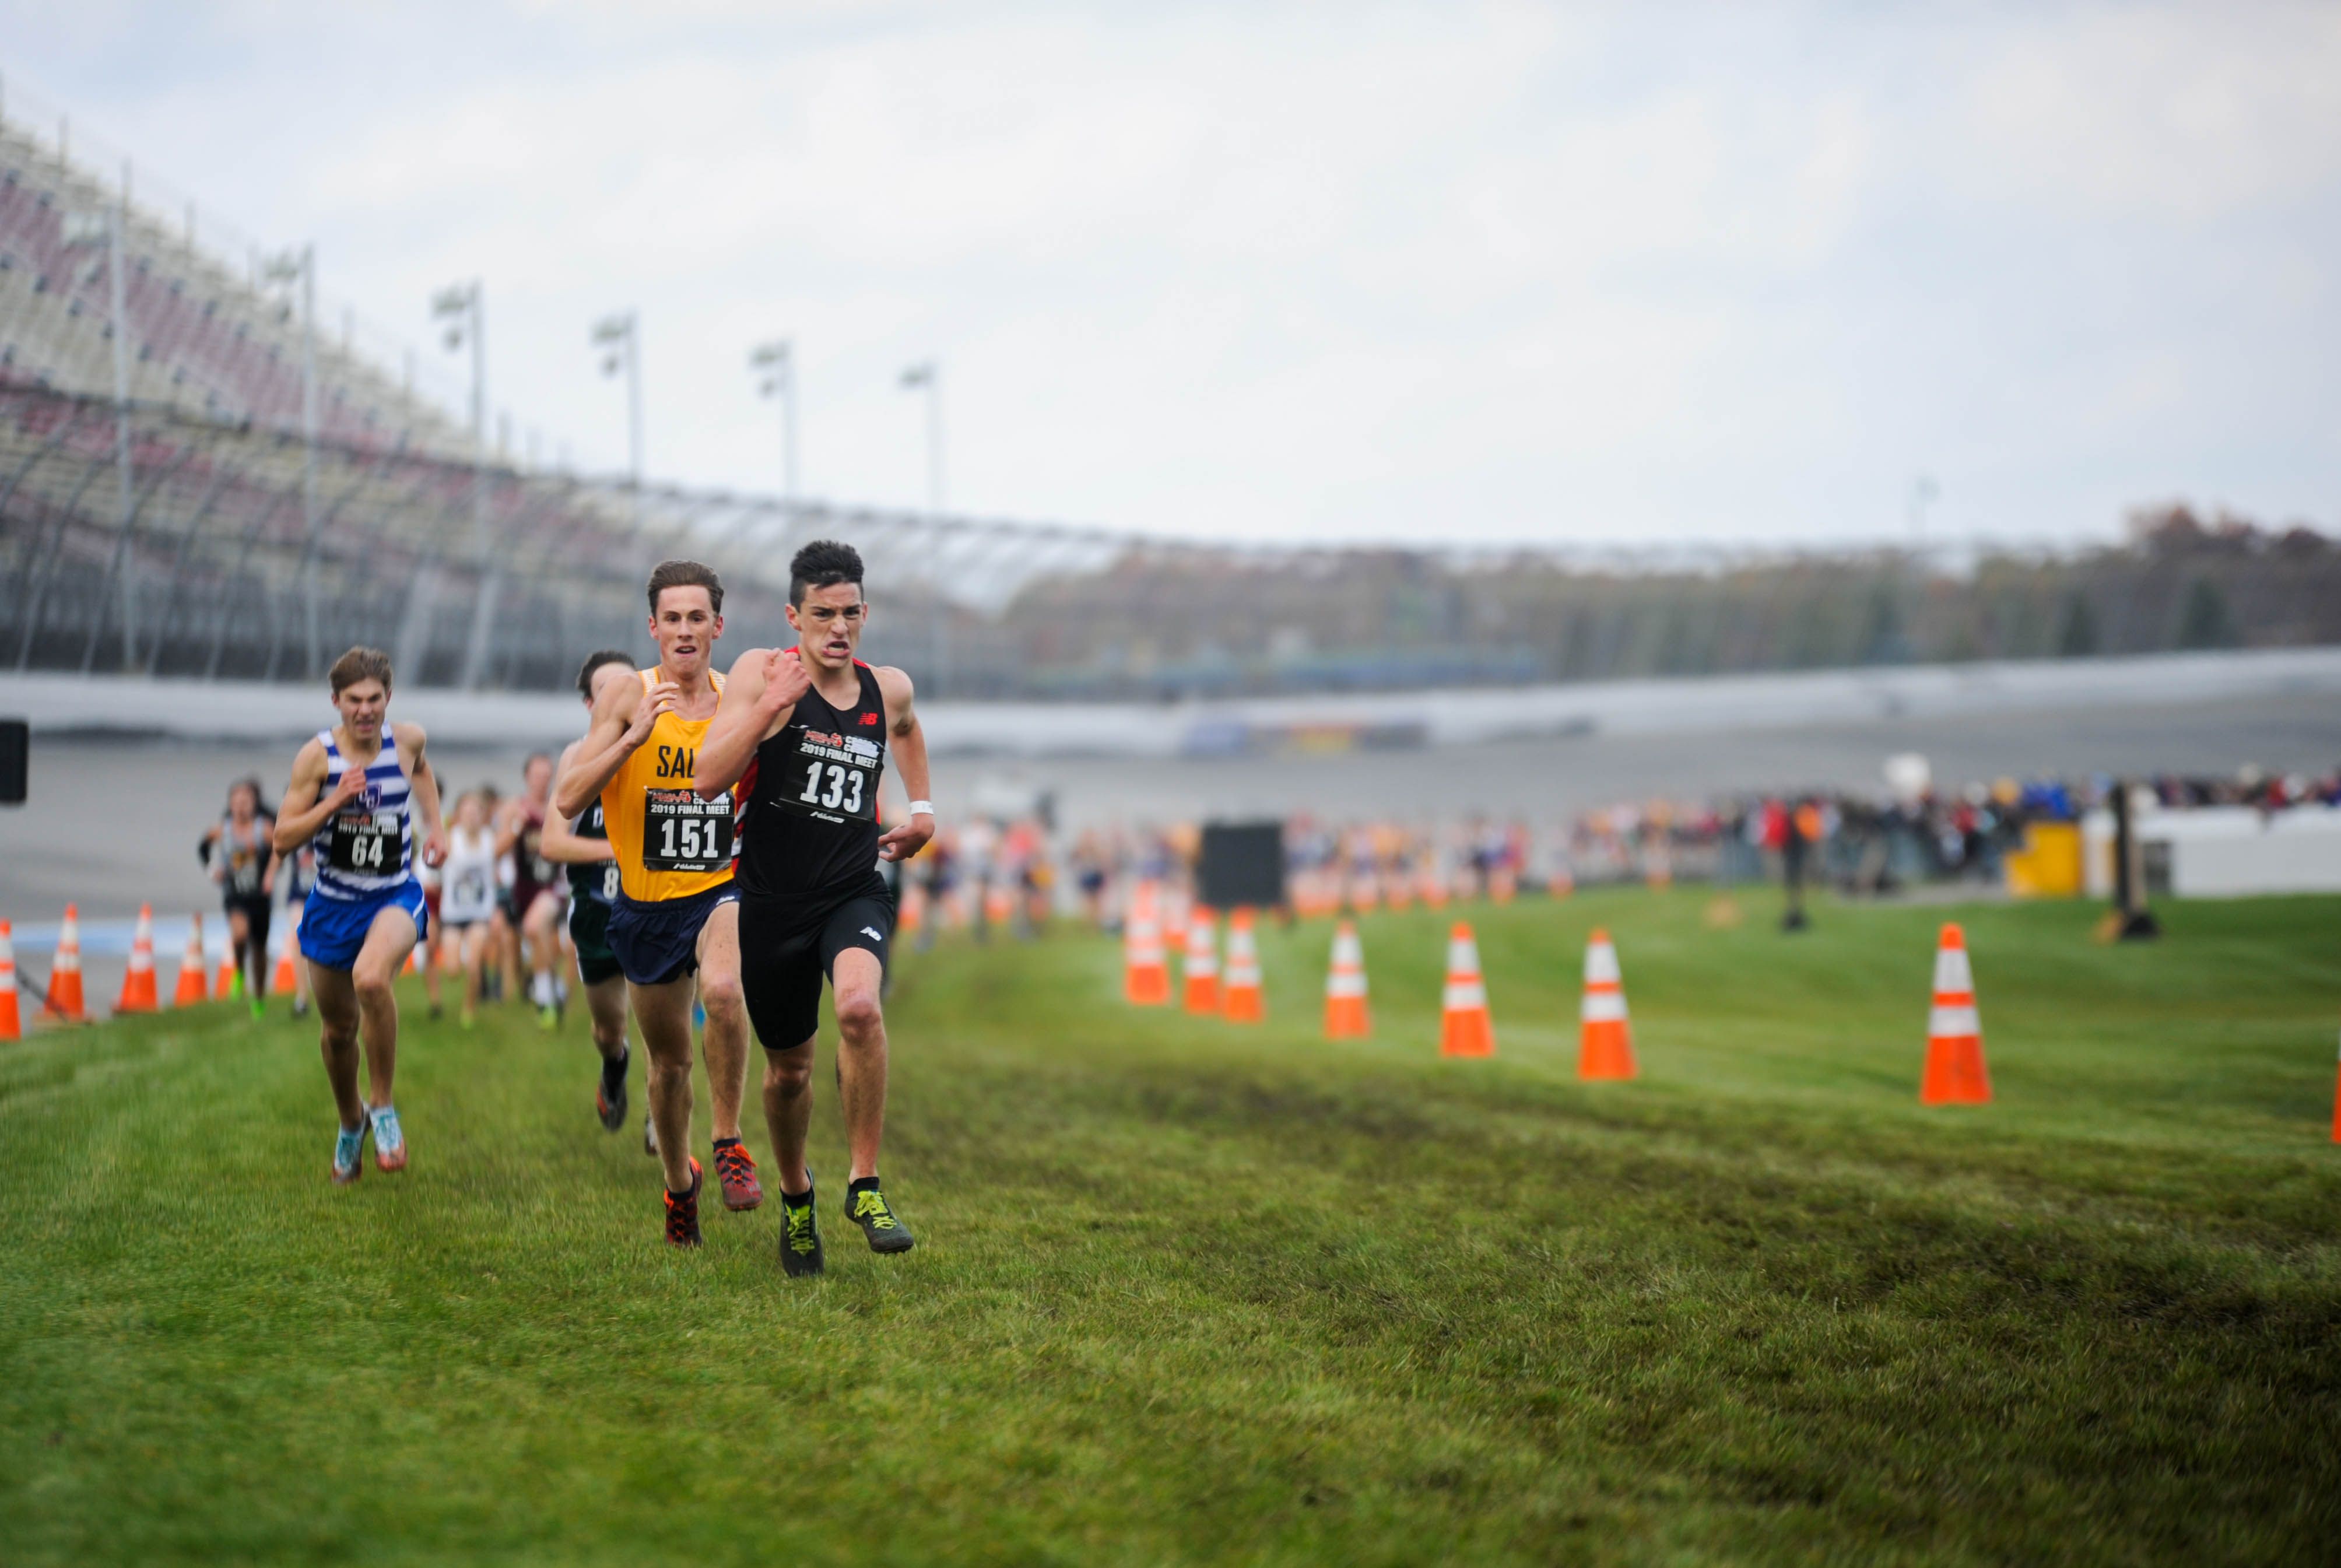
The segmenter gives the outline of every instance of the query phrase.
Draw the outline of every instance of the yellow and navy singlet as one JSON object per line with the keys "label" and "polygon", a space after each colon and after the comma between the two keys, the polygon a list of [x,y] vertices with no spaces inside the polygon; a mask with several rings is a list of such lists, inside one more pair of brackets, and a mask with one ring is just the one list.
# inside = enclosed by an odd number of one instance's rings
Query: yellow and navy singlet
{"label": "yellow and navy singlet", "polygon": [[[730,794],[702,803],[694,792],[696,753],[713,718],[689,721],[671,711],[659,715],[643,743],[623,762],[602,792],[603,820],[618,865],[622,895],[636,903],[656,903],[690,897],[727,884],[732,879],[733,803]],[[654,667],[638,672],[646,694],[658,674]],[[711,684],[720,695],[723,678],[711,670]]]}

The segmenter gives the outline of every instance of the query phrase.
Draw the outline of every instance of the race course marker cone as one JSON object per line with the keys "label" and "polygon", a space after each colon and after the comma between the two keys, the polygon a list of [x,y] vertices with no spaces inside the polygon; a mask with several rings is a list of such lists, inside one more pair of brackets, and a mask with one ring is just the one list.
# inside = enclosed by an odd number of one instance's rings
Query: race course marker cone
{"label": "race course marker cone", "polygon": [[1222,1015],[1230,1022],[1257,1023],[1264,1017],[1261,974],[1250,909],[1237,909],[1230,917],[1222,992]]}
{"label": "race course marker cone", "polygon": [[1443,1056],[1486,1057],[1495,1054],[1491,1019],[1475,939],[1469,924],[1459,922],[1451,927],[1443,997],[1440,1053]]}
{"label": "race course marker cone", "polygon": [[1330,966],[1326,985],[1325,1037],[1330,1040],[1368,1037],[1370,1031],[1367,980],[1363,964],[1361,944],[1353,921],[1340,921],[1333,940]]}
{"label": "race course marker cone", "polygon": [[1984,1055],[1969,960],[1960,925],[1947,923],[1942,928],[1937,957],[1921,1096],[1923,1104],[1987,1104],[1992,1097]]}
{"label": "race course marker cone", "polygon": [[1581,1081],[1629,1081],[1638,1076],[1621,971],[1613,944],[1605,930],[1598,927],[1590,934],[1584,963],[1579,1074]]}
{"label": "race course marker cone", "polygon": [[[0,1042],[15,1042],[22,1039],[22,1024],[19,1008],[18,987],[14,956],[12,925],[8,921],[0,920]],[[2341,1125],[2341,1112],[2336,1112],[2336,1125]]]}
{"label": "race course marker cone", "polygon": [[1170,1000],[1169,973],[1159,917],[1156,888],[1148,881],[1134,887],[1125,930],[1125,998],[1137,1005],[1168,1005]]}
{"label": "race course marker cone", "polygon": [[120,995],[114,1011],[118,1014],[155,1011],[159,1005],[155,971],[151,904],[142,904],[134,927],[134,939]]}
{"label": "race course marker cone", "polygon": [[239,973],[234,959],[234,946],[231,941],[224,950],[213,986],[214,994],[223,1000],[235,995]]}
{"label": "race course marker cone", "polygon": [[70,903],[66,907],[53,964],[50,982],[41,1016],[70,1023],[85,1022],[85,1014],[78,931],[77,906]]}
{"label": "race course marker cone", "polygon": [[1220,1008],[1216,914],[1198,903],[1189,912],[1182,967],[1184,1011],[1190,1014],[1214,1015]]}
{"label": "race course marker cone", "polygon": [[295,968],[302,906],[294,905],[290,925],[284,934],[277,962],[271,981],[270,990],[272,995],[289,996],[296,994],[298,983]]}
{"label": "race course marker cone", "polygon": [[197,913],[190,917],[189,933],[175,985],[173,1004],[174,1008],[201,1004],[208,999],[201,914]]}

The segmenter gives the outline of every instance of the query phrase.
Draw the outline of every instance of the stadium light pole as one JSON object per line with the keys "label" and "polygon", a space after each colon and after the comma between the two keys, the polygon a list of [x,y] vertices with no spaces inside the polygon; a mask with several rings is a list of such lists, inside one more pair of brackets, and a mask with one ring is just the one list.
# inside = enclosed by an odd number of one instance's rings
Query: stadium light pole
{"label": "stadium light pole", "polygon": [[501,565],[490,546],[487,524],[488,442],[488,408],[484,352],[483,292],[480,280],[475,279],[441,289],[432,299],[432,317],[444,325],[443,342],[450,352],[471,347],[473,374],[472,407],[473,454],[473,512],[474,544],[481,559],[481,584],[460,684],[467,689],[476,687],[484,671],[488,634],[493,606],[500,589]]}
{"label": "stadium light pole", "polygon": [[135,559],[129,547],[134,516],[125,261],[128,169],[125,164],[123,195],[115,205],[66,215],[63,222],[63,243],[69,248],[105,247],[104,260],[96,264],[109,273],[110,312],[115,410],[120,527],[117,542],[125,671],[133,666],[136,622]]}
{"label": "stadium light pole", "polygon": [[900,375],[900,386],[905,390],[923,389],[926,393],[929,511],[938,518],[944,511],[943,452],[941,387],[939,362],[931,359],[906,367]]}
{"label": "stadium light pole", "polygon": [[638,539],[643,527],[643,416],[640,370],[639,325],[637,313],[631,310],[608,315],[592,327],[591,345],[602,355],[601,370],[605,376],[616,375],[623,367],[627,378],[631,481],[633,531]]}
{"label": "stadium light pole", "polygon": [[318,521],[317,485],[318,392],[314,349],[315,265],[314,245],[305,245],[297,251],[287,250],[262,263],[262,282],[286,287],[296,278],[300,279],[303,351],[303,421],[304,449],[303,482],[303,516],[307,547],[304,557],[306,672],[314,677],[320,670],[320,610],[314,563]]}
{"label": "stadium light pole", "polygon": [[797,433],[798,393],[792,339],[778,339],[756,346],[750,355],[751,368],[761,376],[760,395],[782,400],[783,418],[782,439],[784,510],[791,525],[794,525],[799,484]]}

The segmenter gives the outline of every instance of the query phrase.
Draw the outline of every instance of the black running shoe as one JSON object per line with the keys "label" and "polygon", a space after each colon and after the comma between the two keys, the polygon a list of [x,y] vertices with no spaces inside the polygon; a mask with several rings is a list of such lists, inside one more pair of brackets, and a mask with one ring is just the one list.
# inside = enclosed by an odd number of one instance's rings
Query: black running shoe
{"label": "black running shoe", "polygon": [[846,1217],[862,1227],[873,1252],[890,1253],[906,1252],[915,1244],[914,1239],[892,1211],[874,1178],[866,1183],[857,1183],[850,1186],[845,1203]]}
{"label": "black running shoe", "polygon": [[596,1094],[596,1108],[602,1124],[611,1134],[619,1131],[624,1124],[628,1106],[627,1074],[631,1054],[629,1049],[613,1063],[604,1058]]}
{"label": "black running shoe", "polygon": [[698,1216],[698,1201],[703,1182],[700,1164],[694,1158],[690,1161],[692,1181],[690,1193],[679,1196],[669,1190],[665,1194],[665,1239],[670,1245],[693,1249],[703,1244]]}
{"label": "black running shoe", "polygon": [[815,1194],[811,1183],[799,1200],[782,1193],[782,1229],[779,1239],[779,1257],[785,1274],[791,1278],[822,1274],[824,1264],[822,1245],[817,1224]]}

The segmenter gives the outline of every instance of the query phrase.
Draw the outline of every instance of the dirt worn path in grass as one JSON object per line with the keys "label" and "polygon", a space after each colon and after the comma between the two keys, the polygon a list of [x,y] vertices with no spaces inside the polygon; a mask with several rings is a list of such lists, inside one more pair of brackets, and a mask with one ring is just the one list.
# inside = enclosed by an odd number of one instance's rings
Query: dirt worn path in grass
{"label": "dirt worn path in grass", "polygon": [[[1476,912],[1501,1055],[1445,1064],[1432,1054],[1444,920],[1419,912],[1365,922],[1376,1037],[1337,1047],[1315,1038],[1327,927],[1265,932],[1270,1021],[1250,1030],[1121,1005],[1114,947],[1090,938],[906,955],[897,986],[889,1184],[921,1246],[879,1260],[838,1219],[842,1153],[825,1071],[815,1130],[831,1275],[792,1284],[773,1266],[776,1212],[711,1216],[702,1254],[659,1245],[655,1164],[593,1123],[583,1023],[548,1038],[513,1012],[469,1033],[416,1022],[403,1050],[401,1104],[414,1168],[335,1192],[324,1178],[332,1123],[311,1029],[207,1010],[0,1048],[0,1557],[9,1562],[2325,1562],[2341,1521],[2341,1152],[2327,1142],[2341,990],[2341,900],[2173,905],[2158,948],[2093,946],[2086,908],[2003,906],[1966,911],[1997,1103],[1948,1114],[1915,1104],[1936,912],[1825,909],[1808,938],[1783,940],[1753,899],[1732,926],[1693,895],[1619,894]],[[1596,921],[1619,938],[1644,1076],[1632,1085],[1573,1081],[1576,964]]]}

